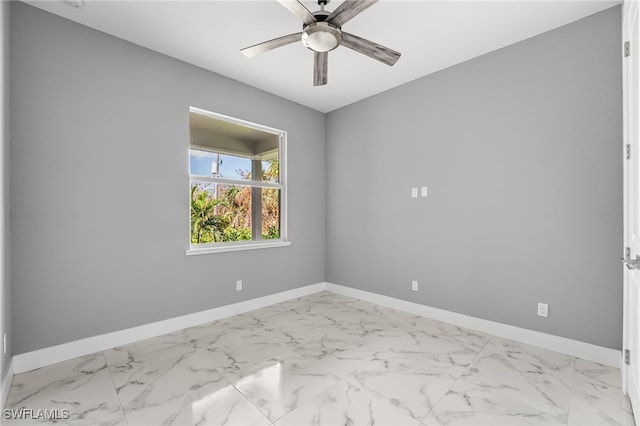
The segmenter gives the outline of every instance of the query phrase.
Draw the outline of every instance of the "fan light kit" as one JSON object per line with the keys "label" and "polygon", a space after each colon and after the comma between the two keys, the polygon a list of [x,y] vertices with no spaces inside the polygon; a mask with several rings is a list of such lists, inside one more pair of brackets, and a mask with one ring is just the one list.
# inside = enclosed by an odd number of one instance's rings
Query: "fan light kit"
{"label": "fan light kit", "polygon": [[252,57],[264,52],[300,41],[306,47],[314,52],[314,86],[319,86],[327,84],[327,74],[328,52],[342,45],[391,66],[395,64],[400,57],[400,53],[370,41],[342,31],[341,26],[379,0],[346,0],[330,13],[324,10],[330,0],[317,0],[321,10],[312,13],[298,0],[277,0],[285,7],[300,18],[304,23],[302,32],[292,34],[254,45],[240,50],[245,56]]}
{"label": "fan light kit", "polygon": [[318,22],[306,26],[302,34],[302,43],[308,48],[316,52],[327,52],[338,47],[341,41],[341,31],[337,28],[331,26],[325,22]]}

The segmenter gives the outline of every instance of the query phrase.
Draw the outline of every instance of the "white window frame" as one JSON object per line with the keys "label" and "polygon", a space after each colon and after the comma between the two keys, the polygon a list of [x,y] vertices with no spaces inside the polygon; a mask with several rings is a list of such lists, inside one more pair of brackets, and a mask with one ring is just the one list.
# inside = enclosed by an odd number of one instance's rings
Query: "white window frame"
{"label": "white window frame", "polygon": [[[280,239],[208,243],[195,245],[191,243],[191,226],[190,217],[187,218],[189,231],[187,236],[188,248],[185,255],[196,255],[213,253],[239,251],[288,246],[292,243],[287,238],[287,157],[286,153],[287,137],[287,132],[285,131],[220,114],[194,107],[190,107],[189,112],[248,127],[279,136],[279,183],[270,182],[250,181],[216,177],[188,175],[189,184],[187,194],[189,202],[189,216],[190,216],[191,202],[190,196],[192,183],[213,183],[232,184],[242,186],[269,188],[275,188],[280,190]],[[207,149],[189,145],[189,148]],[[187,159],[189,165],[189,151],[187,151]]]}

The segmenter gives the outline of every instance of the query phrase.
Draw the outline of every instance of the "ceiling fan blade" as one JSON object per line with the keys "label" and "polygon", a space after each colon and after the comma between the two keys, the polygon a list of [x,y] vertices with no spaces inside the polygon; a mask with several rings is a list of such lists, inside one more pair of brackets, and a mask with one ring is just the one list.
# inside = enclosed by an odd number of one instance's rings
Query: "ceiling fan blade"
{"label": "ceiling fan blade", "polygon": [[327,85],[328,65],[328,52],[315,52],[314,63],[314,86]]}
{"label": "ceiling fan blade", "polygon": [[296,0],[279,0],[277,1],[294,14],[298,16],[304,23],[306,26],[317,21],[315,17],[311,13],[300,1]]}
{"label": "ceiling fan blade", "polygon": [[274,49],[278,47],[284,46],[301,40],[302,32],[299,33],[291,34],[264,42],[242,49],[241,48],[241,52],[247,57],[253,57],[261,53]]}
{"label": "ceiling fan blade", "polygon": [[328,22],[339,27],[363,11],[377,2],[379,0],[346,0],[332,12],[327,19]]}
{"label": "ceiling fan blade", "polygon": [[388,48],[373,42],[348,33],[342,32],[342,38],[341,45],[349,48],[391,66],[395,64],[400,57],[401,53]]}

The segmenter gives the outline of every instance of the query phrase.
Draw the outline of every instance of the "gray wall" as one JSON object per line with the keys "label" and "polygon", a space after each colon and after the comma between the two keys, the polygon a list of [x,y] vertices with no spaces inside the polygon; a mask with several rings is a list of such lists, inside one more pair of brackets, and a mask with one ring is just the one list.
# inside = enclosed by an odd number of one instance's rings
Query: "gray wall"
{"label": "gray wall", "polygon": [[[9,84],[9,32],[10,2],[0,2],[0,55],[2,63],[0,70],[0,135],[2,139],[0,143],[0,164],[2,164],[2,172],[0,172],[0,200],[2,200],[2,208],[0,212],[0,307],[0,360],[0,384],[4,383],[6,372],[12,352],[10,342],[11,331],[10,322],[10,306],[9,241],[9,195],[10,191],[9,186]],[[7,355],[2,355],[2,340],[4,333],[7,333],[8,341]]]}
{"label": "gray wall", "polygon": [[[622,244],[620,11],[619,7],[459,65],[334,112],[325,116],[312,110],[16,2],[11,9],[11,239],[13,353],[19,353],[257,297],[325,280],[474,316],[616,348],[621,346],[622,275],[619,261]],[[188,106],[194,106],[289,131],[289,231],[292,247],[187,257],[188,213]],[[410,199],[409,187],[429,185],[429,198]],[[549,319],[535,316],[536,302],[550,303]],[[410,292],[411,279],[420,281],[420,293]],[[236,279],[244,279],[244,291],[235,293]]]}
{"label": "gray wall", "polygon": [[[233,303],[323,281],[325,272],[324,115],[269,94],[17,2],[12,6],[11,93],[11,123],[12,289],[14,353],[21,353],[78,339]],[[189,106],[194,106],[288,131],[289,227],[290,247],[185,257],[189,232],[188,187]],[[235,292],[235,280],[244,279],[244,290]]]}
{"label": "gray wall", "polygon": [[[328,114],[327,121],[327,281],[495,321],[614,348],[621,348],[622,314],[622,207],[621,28],[620,7],[615,7],[577,22],[461,64]],[[410,199],[410,186],[429,186],[429,198]],[[549,318],[536,317],[537,302],[549,303]],[[410,280],[419,280],[420,292],[412,293]]]}

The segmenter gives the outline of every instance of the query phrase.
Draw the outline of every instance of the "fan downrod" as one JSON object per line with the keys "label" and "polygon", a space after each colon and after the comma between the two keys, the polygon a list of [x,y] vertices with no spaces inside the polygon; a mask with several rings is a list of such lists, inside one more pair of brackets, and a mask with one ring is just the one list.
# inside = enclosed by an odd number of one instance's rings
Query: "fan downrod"
{"label": "fan downrod", "polygon": [[317,2],[320,8],[321,9],[312,13],[318,22],[322,22],[326,21],[330,14],[330,12],[325,10],[325,6],[331,1],[329,0],[317,0]]}

